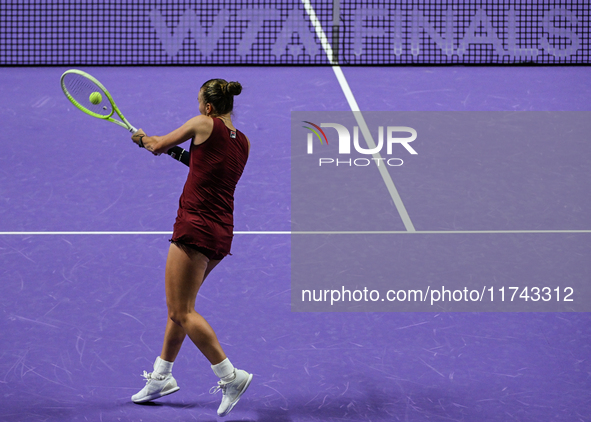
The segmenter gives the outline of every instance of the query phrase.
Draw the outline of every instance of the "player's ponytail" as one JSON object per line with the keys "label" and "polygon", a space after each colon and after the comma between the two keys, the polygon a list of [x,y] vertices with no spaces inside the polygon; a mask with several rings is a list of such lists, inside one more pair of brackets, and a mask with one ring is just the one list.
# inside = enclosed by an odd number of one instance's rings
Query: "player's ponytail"
{"label": "player's ponytail", "polygon": [[229,113],[233,111],[233,97],[240,94],[242,90],[242,85],[238,82],[228,82],[223,79],[211,79],[202,85],[201,89],[203,101],[212,105],[215,110],[216,114],[221,115]]}

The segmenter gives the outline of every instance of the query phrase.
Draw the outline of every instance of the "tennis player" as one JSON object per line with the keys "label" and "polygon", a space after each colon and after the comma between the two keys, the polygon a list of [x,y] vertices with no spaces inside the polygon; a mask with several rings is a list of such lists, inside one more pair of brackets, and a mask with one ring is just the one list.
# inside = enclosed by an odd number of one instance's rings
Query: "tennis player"
{"label": "tennis player", "polygon": [[195,309],[196,296],[206,277],[230,251],[233,235],[233,197],[236,185],[241,176],[249,155],[250,143],[246,136],[235,128],[231,119],[234,96],[241,94],[241,84],[220,79],[213,79],[204,83],[198,94],[200,114],[165,136],[148,136],[141,129],[132,136],[132,140],[140,146],[155,154],[166,153],[169,149],[191,139],[189,173],[181,197],[166,265],[165,282],[168,316],[161,355],[157,357],[151,374],[144,371],[146,386],[131,398],[134,403],[147,402],[178,391],[179,387],[171,372],[175,360],[186,335],[209,361],[214,373],[221,379],[211,393],[223,392],[222,402],[218,410],[219,417],[229,413],[249,386],[253,375],[235,368],[225,354],[211,326]]}

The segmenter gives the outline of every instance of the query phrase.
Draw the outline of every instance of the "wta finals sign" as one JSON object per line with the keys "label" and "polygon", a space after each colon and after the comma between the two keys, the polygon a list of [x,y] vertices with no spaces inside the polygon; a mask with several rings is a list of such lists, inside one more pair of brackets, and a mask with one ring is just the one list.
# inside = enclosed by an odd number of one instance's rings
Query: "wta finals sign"
{"label": "wta finals sign", "polygon": [[590,40],[589,20],[591,5],[588,0],[574,0],[450,1],[314,0],[259,0],[255,2],[238,0],[151,0],[89,1],[38,0],[0,2],[0,65],[155,65],[296,64],[327,65],[335,63],[352,65],[490,63],[589,64]]}
{"label": "wta finals sign", "polygon": [[[343,36],[341,56],[349,63],[366,63],[379,47],[381,56],[394,61],[424,61],[424,55],[437,56],[440,62],[469,62],[475,58],[498,62],[535,61],[540,54],[557,59],[565,59],[577,54],[581,48],[581,38],[577,32],[582,22],[575,13],[562,6],[540,12],[535,18],[522,16],[522,12],[514,9],[487,11],[479,7],[467,15],[461,15],[450,7],[428,15],[422,10],[402,10],[382,6],[378,7],[359,7],[342,16],[346,24],[344,30],[339,31]],[[296,7],[288,11],[270,8],[251,8],[247,6],[237,10],[222,9],[214,16],[205,16],[198,10],[187,8],[176,24],[169,24],[156,7],[149,12],[150,23],[169,58],[174,58],[182,52],[200,55],[205,61],[221,46],[227,49],[228,34],[238,34],[230,51],[240,61],[249,62],[258,56],[271,55],[278,62],[315,62],[325,54],[317,37],[317,32],[306,11]],[[525,24],[529,30],[536,28],[536,32],[523,37]],[[486,45],[484,56],[480,47],[475,54],[475,46]],[[267,30],[271,27],[278,28],[270,37]]]}

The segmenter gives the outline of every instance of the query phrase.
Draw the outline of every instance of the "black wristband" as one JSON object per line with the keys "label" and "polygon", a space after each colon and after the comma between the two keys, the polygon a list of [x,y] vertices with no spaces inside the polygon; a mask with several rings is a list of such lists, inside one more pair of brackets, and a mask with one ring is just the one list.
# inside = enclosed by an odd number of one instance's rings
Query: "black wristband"
{"label": "black wristband", "polygon": [[139,135],[138,146],[141,148],[145,148],[145,147],[142,140],[143,137],[147,135]]}
{"label": "black wristband", "polygon": [[190,165],[190,153],[178,146],[177,146],[170,148],[167,152],[168,156],[169,155],[176,160],[177,160],[188,166]]}

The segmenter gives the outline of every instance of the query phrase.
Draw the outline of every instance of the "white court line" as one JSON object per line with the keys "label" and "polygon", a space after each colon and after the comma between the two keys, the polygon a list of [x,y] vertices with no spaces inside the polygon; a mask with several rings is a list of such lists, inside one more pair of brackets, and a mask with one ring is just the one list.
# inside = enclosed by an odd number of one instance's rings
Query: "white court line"
{"label": "white court line", "polygon": [[311,235],[312,234],[324,234],[328,235],[343,234],[355,235],[358,234],[542,234],[561,233],[565,234],[572,233],[591,233],[591,230],[469,230],[447,231],[443,230],[439,231],[418,231],[413,231],[336,231],[295,231],[290,233],[294,235],[301,234]]}
{"label": "white court line", "polygon": [[[33,231],[23,231],[21,232],[15,231],[13,232],[0,232],[0,236],[3,235],[172,235],[173,231]],[[291,234],[291,231],[234,231],[234,235],[266,235],[270,234],[275,235],[280,235]]]}
{"label": "white court line", "polygon": [[[409,231],[235,231],[234,235],[344,235],[375,234],[379,235],[388,234],[553,234],[566,234],[591,233],[591,230],[468,230],[448,231],[444,230],[438,231],[415,231]],[[13,232],[0,232],[0,236],[25,236],[48,235],[172,235],[172,231],[50,231],[22,232],[15,231]]]}
{"label": "white court line", "polygon": [[[309,0],[301,0],[306,10],[330,62],[332,64],[332,68],[351,109],[359,127],[367,143],[369,148],[376,148],[376,145],[348,83],[341,68],[333,59],[333,51],[312,6]],[[377,166],[377,167],[405,227],[408,232],[415,232],[414,226],[390,175],[385,166]],[[377,159],[378,164],[381,160],[381,155],[377,153],[372,156]]]}

